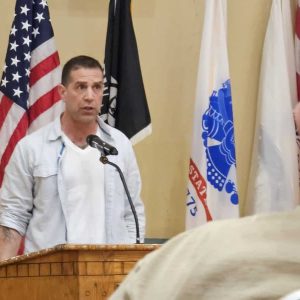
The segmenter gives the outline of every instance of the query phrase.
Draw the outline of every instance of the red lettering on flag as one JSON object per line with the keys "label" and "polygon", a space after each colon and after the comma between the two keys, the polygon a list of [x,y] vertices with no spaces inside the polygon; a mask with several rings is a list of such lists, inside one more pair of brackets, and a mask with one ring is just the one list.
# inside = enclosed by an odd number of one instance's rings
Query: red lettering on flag
{"label": "red lettering on flag", "polygon": [[206,195],[207,187],[206,182],[204,178],[201,174],[196,165],[193,161],[194,160],[190,159],[189,172],[189,178],[196,191],[198,197],[200,201],[204,208],[206,216],[207,222],[212,220],[212,218],[206,202],[206,198],[207,194]]}

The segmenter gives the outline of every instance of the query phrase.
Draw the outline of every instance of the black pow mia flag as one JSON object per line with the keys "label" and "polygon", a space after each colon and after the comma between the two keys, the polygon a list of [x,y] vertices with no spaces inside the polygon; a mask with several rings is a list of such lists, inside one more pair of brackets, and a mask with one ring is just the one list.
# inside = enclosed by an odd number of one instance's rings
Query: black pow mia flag
{"label": "black pow mia flag", "polygon": [[134,143],[138,142],[146,136],[151,133],[151,120],[144,88],[140,66],[137,46],[131,14],[131,0],[110,0],[104,62],[105,66],[105,86],[101,116],[108,124],[120,130]]}

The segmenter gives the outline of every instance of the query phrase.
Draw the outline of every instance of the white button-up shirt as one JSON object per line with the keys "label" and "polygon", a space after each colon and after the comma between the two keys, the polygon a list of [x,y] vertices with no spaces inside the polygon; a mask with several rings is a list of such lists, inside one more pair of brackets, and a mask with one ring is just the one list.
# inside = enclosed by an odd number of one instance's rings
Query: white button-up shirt
{"label": "white button-up shirt", "polygon": [[[0,197],[0,225],[15,229],[25,237],[25,252],[31,252],[68,242],[66,223],[66,192],[61,171],[61,164],[64,157],[64,151],[65,147],[61,137],[62,135],[60,120],[58,117],[54,122],[23,138],[17,145],[6,169]],[[105,202],[105,221],[106,243],[112,244],[117,243],[134,243],[136,239],[136,229],[133,215],[123,186],[119,174],[115,168],[109,165],[105,165],[104,172]],[[101,138],[118,149],[118,155],[108,157],[110,161],[118,165],[123,173],[133,202],[138,216],[141,240],[143,241],[145,224],[144,207],[140,197],[141,183],[139,170],[131,143],[123,133],[109,126],[99,119],[100,133]],[[93,224],[91,224],[91,230],[93,230]]]}

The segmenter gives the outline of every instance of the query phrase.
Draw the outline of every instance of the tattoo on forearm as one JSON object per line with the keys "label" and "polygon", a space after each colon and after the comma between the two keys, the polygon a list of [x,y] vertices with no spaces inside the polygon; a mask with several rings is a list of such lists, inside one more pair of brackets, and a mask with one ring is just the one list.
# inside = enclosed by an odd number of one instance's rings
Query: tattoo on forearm
{"label": "tattoo on forearm", "polygon": [[13,234],[12,229],[2,226],[0,226],[0,236],[1,236],[3,240],[8,241],[9,241],[13,238]]}

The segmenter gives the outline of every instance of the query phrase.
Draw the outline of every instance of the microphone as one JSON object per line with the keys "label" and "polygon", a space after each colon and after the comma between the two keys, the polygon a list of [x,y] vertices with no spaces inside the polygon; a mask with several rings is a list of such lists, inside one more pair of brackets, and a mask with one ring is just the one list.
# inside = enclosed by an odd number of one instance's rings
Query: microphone
{"label": "microphone", "polygon": [[87,143],[92,147],[97,149],[104,155],[117,155],[118,153],[117,149],[109,144],[101,140],[97,135],[91,135],[88,135],[86,139]]}
{"label": "microphone", "polygon": [[119,174],[126,193],[134,219],[136,228],[136,243],[140,245],[140,238],[139,223],[136,211],[132,200],[123,174],[122,171],[118,165],[109,161],[106,155],[117,155],[118,153],[117,149],[114,147],[103,141],[96,135],[88,135],[86,139],[87,143],[92,147],[93,147],[99,150],[102,154],[99,160],[104,164],[108,164],[112,166],[117,170]]}

